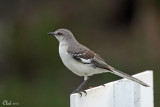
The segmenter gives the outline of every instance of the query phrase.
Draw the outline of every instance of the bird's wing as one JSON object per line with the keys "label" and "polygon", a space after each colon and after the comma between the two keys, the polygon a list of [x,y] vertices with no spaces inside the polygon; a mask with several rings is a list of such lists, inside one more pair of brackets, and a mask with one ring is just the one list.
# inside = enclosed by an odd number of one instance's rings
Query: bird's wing
{"label": "bird's wing", "polygon": [[108,65],[100,56],[89,49],[83,46],[83,48],[79,48],[77,49],[73,47],[69,47],[67,51],[70,55],[72,55],[73,58],[78,61],[84,64],[92,64],[96,67],[97,67],[109,70]]}
{"label": "bird's wing", "polygon": [[78,61],[84,64],[91,64],[95,67],[96,67],[108,70],[109,71],[112,73],[121,77],[129,79],[138,83],[144,86],[149,87],[149,85],[138,79],[133,77],[132,76],[118,70],[114,68],[109,65],[97,54],[96,54],[92,51],[85,47],[77,49],[70,49],[74,47],[69,47],[71,48],[67,50],[70,55],[72,55],[73,58]]}

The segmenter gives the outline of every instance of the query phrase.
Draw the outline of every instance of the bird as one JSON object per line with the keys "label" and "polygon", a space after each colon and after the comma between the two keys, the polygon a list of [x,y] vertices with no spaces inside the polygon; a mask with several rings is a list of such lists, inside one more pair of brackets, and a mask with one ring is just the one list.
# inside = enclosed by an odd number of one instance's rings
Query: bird
{"label": "bird", "polygon": [[75,38],[71,31],[67,29],[62,28],[50,33],[49,31],[48,35],[51,35],[56,37],[59,42],[59,54],[62,61],[65,66],[71,71],[77,75],[80,76],[84,77],[84,81],[71,93],[78,93],[85,92],[83,89],[87,82],[90,76],[92,76],[95,74],[105,73],[109,72],[118,76],[123,77],[121,78],[126,78],[133,81],[138,83],[146,87],[149,87],[149,85],[142,81],[128,74],[114,68],[105,62],[105,60],[101,58],[101,56],[97,54],[93,51],[85,46],[79,43]]}

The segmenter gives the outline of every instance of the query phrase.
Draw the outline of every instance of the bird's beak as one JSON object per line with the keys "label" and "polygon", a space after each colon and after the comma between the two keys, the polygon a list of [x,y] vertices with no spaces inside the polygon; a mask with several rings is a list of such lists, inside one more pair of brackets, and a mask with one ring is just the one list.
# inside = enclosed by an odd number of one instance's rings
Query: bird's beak
{"label": "bird's beak", "polygon": [[54,36],[57,35],[53,32],[49,32],[48,35],[52,35]]}

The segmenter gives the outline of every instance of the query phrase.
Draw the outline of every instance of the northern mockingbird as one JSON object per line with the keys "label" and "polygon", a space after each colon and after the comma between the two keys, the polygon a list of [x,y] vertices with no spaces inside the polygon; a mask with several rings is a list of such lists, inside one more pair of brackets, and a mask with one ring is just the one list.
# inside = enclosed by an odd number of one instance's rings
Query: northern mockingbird
{"label": "northern mockingbird", "polygon": [[97,54],[88,48],[78,42],[70,31],[66,29],[59,29],[54,32],[49,32],[48,35],[52,35],[56,37],[58,39],[59,43],[59,53],[62,60],[62,61],[66,67],[74,73],[79,76],[84,76],[84,80],[75,91],[72,92],[74,93],[78,92],[79,93],[83,91],[84,86],[89,78],[88,77],[93,75],[96,74],[109,72],[124,78],[126,78],[133,81],[138,83],[144,86],[149,87],[149,85],[148,85],[142,81],[129,75],[114,68],[109,65]]}

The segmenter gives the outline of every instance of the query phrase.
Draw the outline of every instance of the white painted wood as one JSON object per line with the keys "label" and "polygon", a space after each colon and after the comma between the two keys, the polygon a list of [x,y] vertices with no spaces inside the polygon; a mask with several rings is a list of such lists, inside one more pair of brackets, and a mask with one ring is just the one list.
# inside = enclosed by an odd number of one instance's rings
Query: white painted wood
{"label": "white painted wood", "polygon": [[129,80],[125,79],[120,80],[112,82],[105,84],[105,86],[100,86],[90,89],[86,90],[87,94],[88,95],[83,94],[82,97],[78,94],[71,94],[70,97],[70,107],[152,107],[154,106],[153,101],[153,72],[151,71],[147,71],[140,73],[133,76],[143,81],[151,86],[152,87],[145,87]]}
{"label": "white painted wood", "polygon": [[114,85],[114,89],[113,87],[114,93],[113,92],[114,96],[114,103],[115,105],[113,106],[117,107],[121,107],[119,106],[124,107],[135,107],[134,104],[134,88],[135,90],[134,85],[132,82],[128,81],[122,81],[122,82],[115,84]]}

